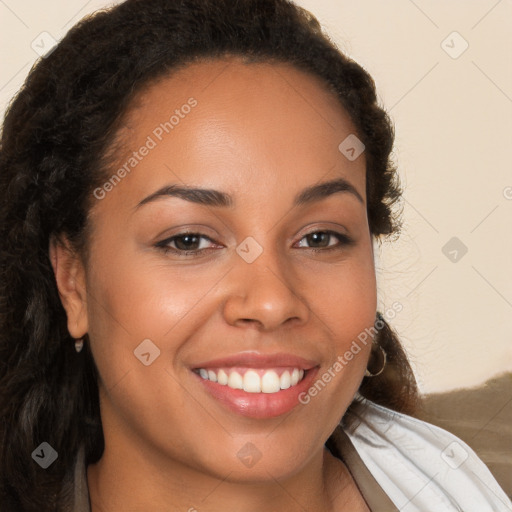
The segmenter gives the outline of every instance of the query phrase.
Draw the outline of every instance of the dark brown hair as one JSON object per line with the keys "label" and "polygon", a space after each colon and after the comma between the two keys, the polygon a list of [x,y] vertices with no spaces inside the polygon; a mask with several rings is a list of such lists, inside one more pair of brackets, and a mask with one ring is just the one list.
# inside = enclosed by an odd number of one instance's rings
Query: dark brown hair
{"label": "dark brown hair", "polygon": [[[71,29],[51,54],[38,60],[6,112],[0,147],[0,432],[0,507],[2,511],[62,511],[62,487],[70,484],[71,472],[80,444],[84,443],[87,464],[100,459],[104,446],[98,401],[97,372],[87,343],[78,355],[68,331],[48,253],[49,239],[64,233],[80,253],[86,251],[87,214],[91,205],[92,191],[105,182],[107,145],[114,139],[121,118],[137,93],[154,81],[198,59],[213,59],[231,55],[240,56],[247,62],[283,62],[320,78],[347,111],[357,129],[357,135],[366,146],[368,215],[370,232],[377,238],[398,233],[399,223],[394,206],[401,195],[395,169],[390,159],[394,136],[392,125],[384,110],[377,103],[374,81],[360,65],[343,55],[323,32],[313,15],[285,0],[128,0],[111,9],[88,16]],[[377,337],[389,356],[387,368],[379,377],[363,379],[360,394],[399,411],[411,412],[417,392],[414,377],[395,333],[386,324]],[[33,461],[30,454],[44,440],[58,451],[58,461],[44,471]]]}

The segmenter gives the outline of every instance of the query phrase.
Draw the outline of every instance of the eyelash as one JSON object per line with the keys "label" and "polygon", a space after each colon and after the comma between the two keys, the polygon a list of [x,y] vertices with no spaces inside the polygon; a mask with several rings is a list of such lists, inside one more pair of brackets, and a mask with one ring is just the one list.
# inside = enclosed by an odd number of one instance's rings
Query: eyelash
{"label": "eyelash", "polygon": [[[171,252],[181,257],[198,257],[206,251],[215,250],[211,248],[190,250],[188,251],[170,247],[169,244],[176,239],[182,238],[188,236],[193,236],[208,240],[214,244],[213,240],[204,234],[196,232],[181,232],[154,245],[159,249],[162,250],[164,254]],[[324,233],[330,236],[333,236],[338,239],[338,244],[324,248],[306,248],[316,253],[320,252],[324,253],[329,251],[340,250],[348,246],[353,245],[354,240],[347,235],[330,230],[317,230],[306,234],[300,239],[302,240],[311,235],[319,233]]]}

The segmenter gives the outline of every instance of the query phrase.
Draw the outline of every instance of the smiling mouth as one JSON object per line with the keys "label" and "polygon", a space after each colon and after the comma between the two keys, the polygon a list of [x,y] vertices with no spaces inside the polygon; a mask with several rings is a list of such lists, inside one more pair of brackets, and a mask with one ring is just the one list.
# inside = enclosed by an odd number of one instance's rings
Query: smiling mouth
{"label": "smiling mouth", "polygon": [[249,393],[263,393],[270,394],[277,393],[295,386],[303,380],[308,371],[303,369],[290,367],[282,367],[266,369],[258,368],[231,368],[198,368],[193,371],[203,379],[210,381],[232,389],[242,390]]}

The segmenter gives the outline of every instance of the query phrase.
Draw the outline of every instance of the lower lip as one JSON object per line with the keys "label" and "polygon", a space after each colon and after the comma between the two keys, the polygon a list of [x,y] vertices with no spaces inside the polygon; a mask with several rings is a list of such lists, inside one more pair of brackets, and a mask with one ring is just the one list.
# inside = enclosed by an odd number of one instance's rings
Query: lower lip
{"label": "lower lip", "polygon": [[300,403],[299,396],[308,390],[318,370],[318,366],[307,371],[304,377],[298,384],[287,389],[274,393],[250,393],[240,389],[233,389],[226,385],[223,385],[204,379],[194,372],[193,372],[200,381],[208,393],[233,412],[248,417],[261,419],[266,418],[278,417],[289,412]]}

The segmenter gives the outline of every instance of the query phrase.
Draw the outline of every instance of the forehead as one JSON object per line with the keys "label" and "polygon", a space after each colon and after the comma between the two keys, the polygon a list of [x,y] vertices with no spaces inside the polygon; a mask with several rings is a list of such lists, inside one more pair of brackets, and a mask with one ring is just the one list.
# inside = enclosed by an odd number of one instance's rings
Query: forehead
{"label": "forehead", "polygon": [[240,100],[243,96],[248,101],[257,101],[256,92],[260,99],[280,99],[284,105],[290,105],[299,99],[306,103],[303,107],[308,106],[320,115],[320,111],[326,109],[333,112],[323,119],[329,124],[335,123],[335,115],[342,115],[348,123],[350,119],[341,106],[335,94],[329,90],[329,85],[318,76],[288,63],[275,61],[269,62],[248,61],[238,56],[226,56],[213,59],[199,59],[165,75],[161,76],[142,89],[135,97],[135,102],[146,106],[155,101],[161,101],[163,92],[169,95],[173,90],[178,100],[181,93],[195,93],[209,99],[215,98],[220,101],[229,97]]}
{"label": "forehead", "polygon": [[[365,162],[363,155],[351,162],[339,150],[340,142],[357,132],[355,126],[337,98],[320,79],[287,64],[265,63],[244,63],[237,57],[216,60],[194,63],[153,83],[137,95],[126,115],[117,137],[122,149],[111,171],[124,165],[129,174],[111,196],[124,189],[125,199],[134,203],[165,182],[208,186],[238,193],[256,194],[259,188],[287,184],[291,193],[316,181],[341,177],[350,179],[364,198]],[[135,155],[145,148],[144,157]]]}
{"label": "forehead", "polygon": [[200,108],[196,109],[195,116],[208,115],[232,122],[237,120],[242,124],[258,127],[263,123],[268,130],[272,130],[271,122],[277,129],[284,128],[291,130],[295,120],[307,121],[309,125],[301,126],[301,132],[311,138],[313,130],[325,136],[327,132],[348,130],[355,134],[356,129],[350,117],[342,106],[338,98],[321,78],[287,63],[254,62],[246,63],[239,57],[225,57],[220,59],[195,62],[152,83],[136,95],[126,115],[126,125],[143,122],[149,119],[155,120],[166,118],[187,98],[194,97],[200,104]]}

